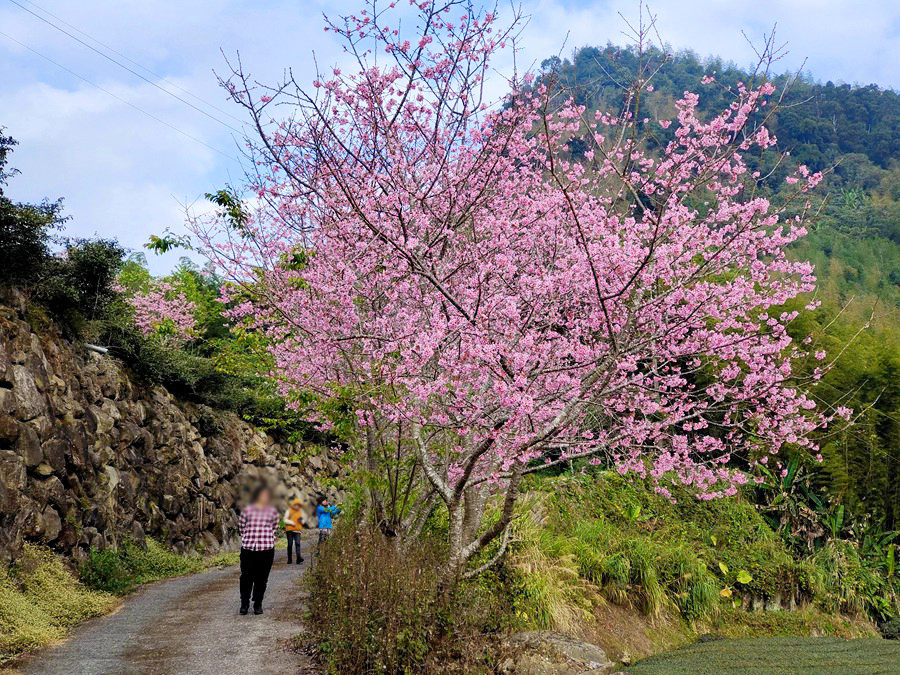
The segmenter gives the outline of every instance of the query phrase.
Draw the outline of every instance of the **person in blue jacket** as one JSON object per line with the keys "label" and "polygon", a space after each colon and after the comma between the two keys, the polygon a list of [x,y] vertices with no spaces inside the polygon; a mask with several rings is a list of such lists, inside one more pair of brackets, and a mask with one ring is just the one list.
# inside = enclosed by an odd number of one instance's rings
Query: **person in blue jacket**
{"label": "person in blue jacket", "polygon": [[318,541],[319,545],[330,535],[332,527],[332,518],[337,516],[340,512],[340,507],[329,505],[327,497],[320,497],[317,508],[316,507],[317,526],[319,530],[319,534]]}

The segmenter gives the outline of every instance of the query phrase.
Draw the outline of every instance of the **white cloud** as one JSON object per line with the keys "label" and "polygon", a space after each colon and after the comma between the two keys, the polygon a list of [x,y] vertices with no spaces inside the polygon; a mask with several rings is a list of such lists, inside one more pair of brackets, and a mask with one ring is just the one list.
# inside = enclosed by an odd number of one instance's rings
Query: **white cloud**
{"label": "white cloud", "polygon": [[[0,124],[20,141],[12,163],[23,171],[10,188],[14,197],[27,200],[63,196],[73,220],[68,230],[78,236],[116,236],[127,246],[138,248],[150,234],[182,225],[182,206],[229,181],[239,181],[242,171],[238,159],[228,159],[170,129],[0,36]],[[210,0],[187,2],[172,0],[126,0],[116,3],[88,0],[73,4],[64,0],[35,0],[36,3],[191,92],[241,118],[217,84],[212,70],[225,71],[222,48],[229,56],[240,50],[245,65],[258,80],[271,83],[290,66],[300,82],[312,79],[312,51],[324,66],[345,59],[330,34],[322,33],[321,12],[342,13],[360,6],[360,0]],[[691,48],[702,56],[716,54],[746,65],[753,57],[741,34],[741,29],[756,37],[777,21],[780,35],[791,43],[791,54],[784,67],[795,67],[807,56],[809,69],[821,79],[900,86],[900,3],[890,0],[658,0],[650,5],[659,18],[660,35],[676,48]],[[0,30],[141,108],[227,154],[237,156],[232,132],[109,62],[8,2],[0,6]],[[519,45],[518,67],[536,65],[566,44],[563,55],[580,46],[624,42],[622,15],[635,17],[638,4],[631,0],[525,0],[524,9],[532,18]],[[164,271],[178,256],[153,261],[155,271]],[[498,64],[499,73],[510,73],[512,59],[507,55]],[[212,114],[237,127],[239,123],[214,110]],[[168,89],[168,84],[148,74],[147,78]]]}

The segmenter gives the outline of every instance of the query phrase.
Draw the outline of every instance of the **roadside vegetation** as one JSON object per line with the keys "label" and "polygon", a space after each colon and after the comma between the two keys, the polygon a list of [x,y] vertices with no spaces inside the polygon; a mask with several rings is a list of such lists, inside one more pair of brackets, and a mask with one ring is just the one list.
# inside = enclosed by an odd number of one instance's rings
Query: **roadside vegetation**
{"label": "roadside vegetation", "polygon": [[[673,489],[675,503],[660,496],[644,483],[627,481],[614,472],[587,468],[574,474],[535,478],[521,511],[507,564],[518,575],[517,616],[528,627],[562,630],[591,637],[614,655],[642,656],[686,642],[710,631],[729,636],[820,634],[853,637],[875,634],[875,627],[897,613],[900,602],[896,577],[884,572],[879,555],[845,539],[823,540],[811,551],[798,548],[772,528],[746,495],[703,503]],[[636,628],[633,636],[621,636],[603,621],[616,613],[612,608],[626,608]]]}
{"label": "roadside vegetation", "polygon": [[172,552],[153,539],[147,538],[144,546],[129,540],[124,542],[116,549],[91,550],[79,569],[79,576],[82,583],[89,588],[119,595],[125,594],[143,584],[167,578],[191,574],[213,567],[237,564],[240,556],[236,553],[224,553],[206,557],[199,554],[182,555]]}
{"label": "roadside vegetation", "polygon": [[307,583],[312,593],[306,625],[310,632],[302,637],[330,673],[465,672],[491,672],[497,661],[496,638],[517,625],[505,568],[499,568],[482,577],[449,589],[441,588],[438,571],[446,556],[439,533],[440,525],[415,548],[401,547],[376,530],[364,527],[357,529],[353,514],[345,513],[308,574]]}
{"label": "roadside vegetation", "polygon": [[47,549],[27,543],[22,557],[9,567],[0,568],[0,666],[27,652],[50,644],[65,637],[68,628],[85,619],[107,613],[115,607],[118,601],[113,594],[91,589],[76,579],[60,558]]}
{"label": "roadside vegetation", "polygon": [[[897,581],[893,573],[885,574],[879,555],[842,538],[822,539],[811,551],[795,548],[772,528],[750,500],[741,496],[702,503],[673,487],[674,502],[662,497],[642,482],[631,482],[611,471],[588,469],[572,474],[534,480],[516,526],[517,540],[511,559],[524,578],[523,611],[528,612],[528,620],[542,627],[563,627],[591,597],[591,590],[618,604],[630,604],[651,617],[671,610],[687,621],[712,621],[723,609],[775,607],[779,609],[812,606],[824,612],[884,621],[900,609]],[[580,601],[554,596],[553,589],[562,586],[560,576],[587,583]],[[576,589],[579,583],[565,584]]]}
{"label": "roadside vegetation", "polygon": [[461,582],[453,592],[442,595],[437,572],[447,551],[441,543],[446,522],[436,515],[427,526],[421,547],[408,549],[354,519],[354,511],[348,511],[310,575],[310,642],[330,672],[439,672],[450,663],[463,672],[487,672],[504,659],[503,639],[510,631],[550,629],[572,634],[602,646],[613,659],[629,662],[690,643],[707,633],[736,638],[767,636],[802,637],[821,635],[850,638],[879,636],[877,627],[898,611],[897,577],[885,574],[878,556],[843,538],[822,541],[811,551],[798,548],[769,525],[748,494],[703,503],[673,487],[674,504],[641,481],[629,481],[614,472],[584,465],[573,472],[530,477],[515,517],[509,550],[503,560],[479,577]]}
{"label": "roadside vegetation", "polygon": [[238,564],[238,553],[226,553],[213,556],[182,555],[171,552],[154,540],[147,538],[143,547],[134,542],[125,542],[118,549],[92,550],[76,572],[59,556],[48,548],[34,544],[26,544],[23,555],[9,566],[0,567],[0,667],[26,653],[63,639],[71,627],[86,619],[108,613],[118,605],[119,597],[132,591],[143,584],[167,578],[195,573],[213,567]]}

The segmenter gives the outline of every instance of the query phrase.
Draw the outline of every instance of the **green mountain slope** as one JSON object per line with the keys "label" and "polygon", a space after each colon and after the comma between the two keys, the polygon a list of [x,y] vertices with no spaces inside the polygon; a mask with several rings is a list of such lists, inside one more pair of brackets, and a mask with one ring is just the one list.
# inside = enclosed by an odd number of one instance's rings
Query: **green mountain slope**
{"label": "green mountain slope", "polygon": [[[852,513],[878,523],[890,531],[900,528],[900,296],[900,94],[874,85],[860,86],[819,82],[808,76],[779,75],[774,78],[780,90],[787,90],[781,105],[768,124],[779,140],[776,149],[748,159],[765,177],[759,189],[776,203],[787,186],[783,180],[796,163],[828,174],[818,193],[825,199],[808,237],[795,246],[795,256],[815,263],[821,308],[801,316],[794,328],[798,336],[811,332],[832,357],[840,355],[836,366],[816,388],[815,395],[825,405],[849,405],[858,412],[855,426],[836,437],[822,436],[824,461],[811,480],[816,487],[827,491],[831,504],[845,503]],[[702,113],[718,112],[731,102],[729,88],[752,77],[747,71],[718,59],[702,59],[690,51],[669,55],[652,49],[640,55],[635,49],[608,46],[577,49],[571,59],[550,58],[542,63],[542,81],[569,90],[578,102],[591,109],[620,110],[626,95],[625,87],[641,71],[652,87],[641,88],[640,116],[650,120],[670,118],[676,101],[687,90],[699,92]],[[674,127],[653,131],[654,142],[663,145],[673,137]],[[572,139],[572,154],[578,156],[580,139]],[[704,84],[704,75],[714,79]]]}

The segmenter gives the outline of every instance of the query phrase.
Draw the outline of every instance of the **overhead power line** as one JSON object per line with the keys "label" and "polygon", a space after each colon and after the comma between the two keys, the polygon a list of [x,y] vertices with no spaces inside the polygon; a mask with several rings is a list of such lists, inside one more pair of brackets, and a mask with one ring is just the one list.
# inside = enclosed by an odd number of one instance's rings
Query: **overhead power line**
{"label": "overhead power line", "polygon": [[13,4],[82,45],[147,83],[209,118],[239,134],[243,135],[242,131],[228,123],[223,121],[214,115],[163,87],[154,81],[131,68],[48,19],[33,11],[16,0],[8,0]]}
{"label": "overhead power line", "polygon": [[0,30],[0,35],[15,43],[81,80],[145,115],[165,126],[188,138],[229,159],[235,160],[234,157],[190,134],[136,105],[107,89],[99,85],[60,63]]}
{"label": "overhead power line", "polygon": [[27,4],[39,10],[79,34],[83,36],[112,53],[115,54],[136,67],[196,100],[239,123],[243,124],[244,120],[198,96],[162,75],[136,61],[119,51],[82,30],[41,6],[29,0],[22,0]]}

